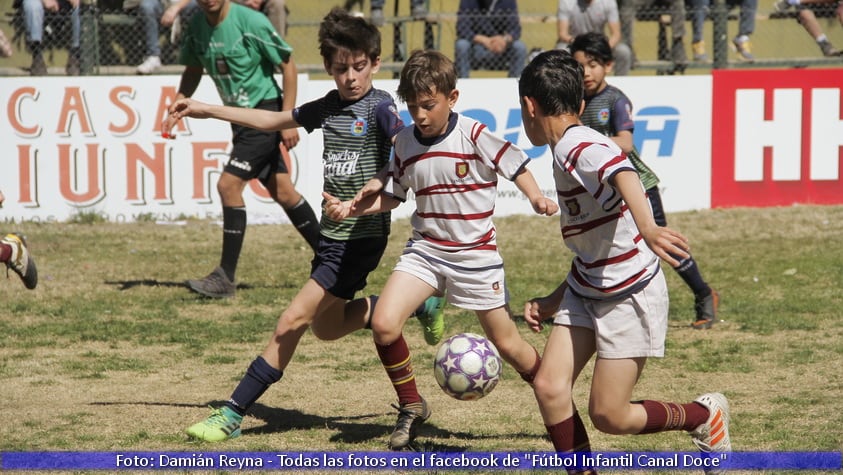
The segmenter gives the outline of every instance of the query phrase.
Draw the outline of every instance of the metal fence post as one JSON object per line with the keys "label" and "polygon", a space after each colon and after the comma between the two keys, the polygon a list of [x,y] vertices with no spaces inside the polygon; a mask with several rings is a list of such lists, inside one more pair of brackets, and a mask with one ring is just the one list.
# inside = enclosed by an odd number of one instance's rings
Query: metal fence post
{"label": "metal fence post", "polygon": [[712,6],[711,10],[713,35],[713,63],[712,65],[714,69],[722,69],[728,67],[728,30],[728,8],[724,0],[712,0]]}
{"label": "metal fence post", "polygon": [[92,2],[86,2],[82,5],[81,20],[81,32],[80,67],[82,75],[89,75],[98,74],[99,58],[99,40],[97,18],[98,14],[96,4]]}

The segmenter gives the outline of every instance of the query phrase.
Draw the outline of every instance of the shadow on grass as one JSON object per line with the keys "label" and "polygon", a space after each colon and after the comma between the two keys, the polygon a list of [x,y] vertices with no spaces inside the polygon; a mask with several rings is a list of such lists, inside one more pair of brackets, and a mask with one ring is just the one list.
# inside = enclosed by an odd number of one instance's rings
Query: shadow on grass
{"label": "shadow on grass", "polygon": [[[249,410],[247,415],[264,422],[261,426],[244,429],[241,433],[254,435],[278,433],[294,430],[305,430],[325,428],[338,432],[329,438],[330,442],[359,443],[380,439],[384,441],[384,448],[394,425],[364,422],[365,420],[383,417],[385,413],[377,413],[349,416],[324,417],[305,413],[300,411],[266,406],[256,402]],[[536,434],[523,432],[506,434],[479,434],[461,431],[455,432],[439,428],[429,421],[418,427],[416,440],[406,450],[425,452],[463,452],[471,450],[471,441],[488,439],[492,440],[502,438],[510,439],[519,438],[534,439]],[[203,404],[171,403],[140,401],[116,402],[112,401],[90,402],[94,406],[107,406],[130,405],[194,408],[221,407],[226,401],[214,400]],[[430,439],[446,440],[456,443],[442,444]]]}
{"label": "shadow on grass", "polygon": [[[160,281],[153,279],[143,279],[139,280],[113,281],[105,281],[105,285],[117,285],[119,290],[129,290],[136,287],[178,287],[190,290],[186,282],[186,281],[179,282],[165,281]],[[237,285],[237,289],[253,289],[258,287],[250,284],[238,283]],[[270,286],[264,286],[262,287],[270,288]]]}
{"label": "shadow on grass", "polygon": [[[129,290],[138,287],[160,287],[181,288],[190,289],[185,281],[178,282],[168,281],[160,281],[153,279],[141,279],[139,280],[107,281],[103,282],[107,285],[113,285],[118,286],[118,290]],[[300,284],[286,283],[278,285],[273,285],[263,284],[257,285],[246,283],[237,283],[236,289],[241,290],[264,289],[275,289],[284,288],[282,289],[298,288]]]}

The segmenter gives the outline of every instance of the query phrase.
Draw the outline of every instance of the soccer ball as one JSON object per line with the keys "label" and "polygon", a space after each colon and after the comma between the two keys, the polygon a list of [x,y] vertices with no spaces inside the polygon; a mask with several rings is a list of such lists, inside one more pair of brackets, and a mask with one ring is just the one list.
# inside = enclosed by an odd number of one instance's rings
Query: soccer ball
{"label": "soccer ball", "polygon": [[491,341],[482,336],[472,333],[462,333],[453,336],[444,341],[439,347],[434,361],[434,375],[437,382],[446,394],[460,400],[475,400],[483,397],[492,391],[499,381],[502,365],[502,361],[498,351]]}

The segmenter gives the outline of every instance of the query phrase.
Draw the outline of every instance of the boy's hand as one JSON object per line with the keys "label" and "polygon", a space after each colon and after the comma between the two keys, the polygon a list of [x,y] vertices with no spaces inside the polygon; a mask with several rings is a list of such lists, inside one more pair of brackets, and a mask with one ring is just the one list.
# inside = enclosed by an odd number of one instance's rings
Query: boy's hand
{"label": "boy's hand", "polygon": [[555,214],[559,209],[558,204],[553,200],[543,196],[542,196],[535,200],[531,203],[533,208],[536,213],[542,215],[551,216]]}
{"label": "boy's hand", "polygon": [[287,150],[291,150],[300,142],[300,137],[297,129],[285,129],[281,131],[282,142],[287,149]]}
{"label": "boy's hand", "polygon": [[654,226],[646,231],[641,232],[642,236],[649,247],[663,260],[673,267],[679,266],[678,257],[684,260],[690,257],[689,251],[690,247],[687,239],[683,234],[666,227]]}
{"label": "boy's hand", "polygon": [[168,109],[168,115],[162,123],[161,130],[162,137],[167,138],[176,138],[170,132],[183,117],[204,118],[208,118],[207,108],[207,104],[188,98],[183,98],[174,102]]}
{"label": "boy's hand", "polygon": [[326,192],[322,192],[323,199],[325,200],[324,207],[324,214],[335,221],[340,221],[351,215],[351,201],[346,201],[344,202]]}
{"label": "boy's hand", "polygon": [[378,174],[376,174],[361,188],[350,203],[350,208],[353,210],[357,208],[358,203],[366,197],[380,192],[384,187],[384,179]]}
{"label": "boy's hand", "polygon": [[550,296],[530,299],[525,305],[524,312],[524,318],[531,330],[535,332],[541,332],[543,328],[542,323],[550,318],[558,307],[559,302],[557,302]]}

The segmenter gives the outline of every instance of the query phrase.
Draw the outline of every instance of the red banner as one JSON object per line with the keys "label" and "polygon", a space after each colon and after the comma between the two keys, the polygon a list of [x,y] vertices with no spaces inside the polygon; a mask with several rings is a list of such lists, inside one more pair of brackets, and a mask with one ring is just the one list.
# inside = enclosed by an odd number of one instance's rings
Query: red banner
{"label": "red banner", "polygon": [[788,70],[755,70],[737,71],[725,70],[713,72],[712,157],[712,207],[750,206],[755,207],[799,204],[843,204],[843,181],[840,175],[843,140],[843,108],[840,103],[843,86],[843,69],[815,70]]}

